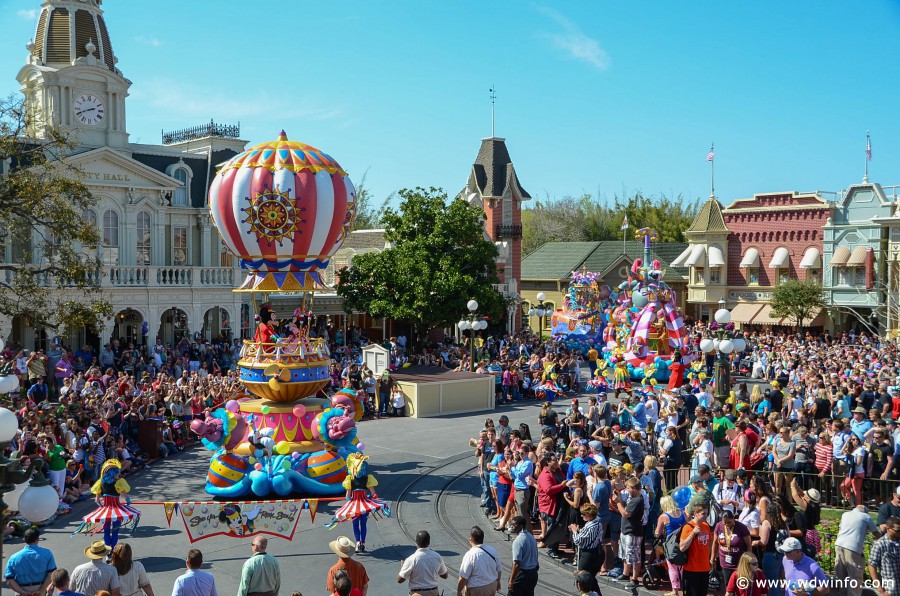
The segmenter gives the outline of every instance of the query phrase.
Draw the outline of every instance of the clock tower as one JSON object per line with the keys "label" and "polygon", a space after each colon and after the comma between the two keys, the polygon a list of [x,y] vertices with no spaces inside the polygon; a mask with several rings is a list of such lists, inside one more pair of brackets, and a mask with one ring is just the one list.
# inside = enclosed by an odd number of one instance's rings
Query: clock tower
{"label": "clock tower", "polygon": [[125,102],[131,82],[119,71],[100,5],[103,0],[46,0],[42,6],[33,40],[27,45],[28,53],[26,64],[19,72],[17,78],[25,98],[30,133],[40,138],[48,126],[56,126],[72,132],[77,145],[89,148],[103,147],[124,148],[128,143],[125,114]]}

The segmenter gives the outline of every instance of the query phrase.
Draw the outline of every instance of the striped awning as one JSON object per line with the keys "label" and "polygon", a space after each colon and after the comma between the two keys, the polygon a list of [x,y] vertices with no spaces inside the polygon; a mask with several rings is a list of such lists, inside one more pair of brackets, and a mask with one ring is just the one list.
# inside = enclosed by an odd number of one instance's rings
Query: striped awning
{"label": "striped awning", "polygon": [[736,323],[750,323],[755,315],[762,309],[764,305],[759,303],[738,303],[731,311],[731,320]]}
{"label": "striped awning", "polygon": [[847,262],[847,267],[857,267],[864,266],[865,264],[867,252],[867,246],[856,246],[853,250]]}
{"label": "striped awning", "polygon": [[757,248],[749,248],[744,255],[740,264],[740,268],[758,268],[760,265],[760,261],[759,252]]}
{"label": "striped awning", "polygon": [[839,246],[835,251],[830,261],[830,266],[846,266],[848,261],[850,257],[850,252],[848,248],[844,246]]}
{"label": "striped awning", "polygon": [[697,245],[693,247],[691,254],[685,262],[684,265],[690,267],[702,267],[706,266],[706,253],[704,245]]}
{"label": "striped awning", "polygon": [[778,325],[783,319],[772,314],[772,306],[766,303],[762,308],[753,318],[751,322],[752,324],[765,325]]}
{"label": "striped awning", "polygon": [[670,263],[670,267],[679,267],[684,266],[684,262],[688,259],[694,247],[689,245],[675,260]]}
{"label": "striped awning", "polygon": [[802,269],[821,269],[821,257],[818,248],[814,247],[808,247],[806,250],[799,266]]}
{"label": "striped awning", "polygon": [[719,247],[715,246],[710,246],[708,250],[708,263],[709,267],[724,267],[725,265],[724,257],[722,251]]}
{"label": "striped awning", "polygon": [[788,249],[784,247],[779,247],[775,252],[772,259],[769,264],[769,269],[780,269],[788,267],[790,256]]}

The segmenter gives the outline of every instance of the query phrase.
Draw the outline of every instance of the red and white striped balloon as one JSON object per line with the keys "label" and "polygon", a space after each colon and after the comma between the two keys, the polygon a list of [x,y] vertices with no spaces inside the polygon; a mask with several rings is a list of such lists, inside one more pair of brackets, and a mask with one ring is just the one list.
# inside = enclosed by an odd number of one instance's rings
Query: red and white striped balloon
{"label": "red and white striped balloon", "polygon": [[312,271],[325,268],[330,258],[339,248],[350,229],[356,208],[354,187],[346,173],[333,158],[311,146],[288,140],[283,130],[277,140],[252,147],[229,160],[218,172],[209,190],[209,205],[212,218],[227,248],[241,260],[241,266],[252,271]]}

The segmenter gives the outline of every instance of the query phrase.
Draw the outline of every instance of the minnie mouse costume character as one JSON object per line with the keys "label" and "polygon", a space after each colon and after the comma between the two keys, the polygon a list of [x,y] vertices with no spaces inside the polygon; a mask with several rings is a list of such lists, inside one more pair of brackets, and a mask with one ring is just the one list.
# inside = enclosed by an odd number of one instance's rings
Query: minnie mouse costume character
{"label": "minnie mouse costume character", "polygon": [[369,513],[382,511],[389,518],[391,514],[390,507],[386,501],[380,500],[372,489],[379,484],[377,480],[373,475],[368,474],[368,457],[358,453],[352,453],[347,458],[347,465],[348,475],[342,484],[347,491],[348,502],[336,511],[332,519],[325,527],[332,528],[339,523],[352,520],[357,552],[365,552],[365,546],[367,523]]}
{"label": "minnie mouse costume character", "polygon": [[[104,534],[104,543],[111,548],[117,544],[120,528],[124,525],[132,529],[137,526],[141,514],[140,511],[130,506],[130,486],[121,476],[121,463],[116,459],[109,459],[104,462],[101,472],[101,478],[95,482],[90,491],[95,495],[98,508],[84,517],[81,524],[75,533],[93,534],[99,532],[102,527]],[[125,496],[126,503],[122,504],[120,500],[121,495]]]}

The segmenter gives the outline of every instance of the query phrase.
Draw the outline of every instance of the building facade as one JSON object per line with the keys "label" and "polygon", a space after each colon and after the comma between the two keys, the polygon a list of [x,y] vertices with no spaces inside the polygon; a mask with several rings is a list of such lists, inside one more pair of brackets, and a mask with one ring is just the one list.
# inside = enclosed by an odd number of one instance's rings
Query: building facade
{"label": "building facade", "polygon": [[[101,261],[100,284],[116,315],[96,335],[89,329],[67,330],[66,344],[101,343],[117,337],[140,345],[158,338],[171,343],[186,337],[237,336],[250,325],[250,311],[241,294],[231,293],[241,276],[235,260],[222,244],[209,216],[205,197],[217,165],[245,148],[237,127],[211,124],[164,134],[160,145],[130,143],[125,109],[131,83],[120,70],[99,0],[47,0],[43,4],[26,62],[17,75],[31,126],[29,133],[40,140],[50,125],[70,132],[77,148],[64,161],[83,172],[86,185],[98,202],[81,216],[98,227],[101,241],[96,250]],[[45,345],[52,335],[51,330],[31,328],[26,320],[0,318],[0,334],[26,346]],[[37,238],[9,238],[3,251],[7,262],[19,262],[23,244],[39,242]]]}

